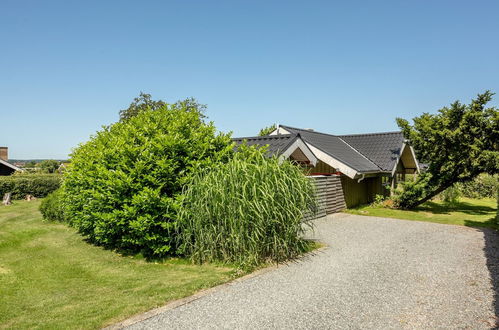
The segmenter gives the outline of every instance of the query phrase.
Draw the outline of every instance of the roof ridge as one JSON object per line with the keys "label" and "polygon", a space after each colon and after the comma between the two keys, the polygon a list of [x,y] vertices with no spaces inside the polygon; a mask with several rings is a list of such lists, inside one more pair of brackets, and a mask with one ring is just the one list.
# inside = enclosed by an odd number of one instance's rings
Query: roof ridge
{"label": "roof ridge", "polygon": [[399,134],[403,132],[401,131],[387,131],[385,132],[364,133],[358,133],[352,134],[338,135],[338,137],[358,136],[362,136],[377,135],[394,134]]}
{"label": "roof ridge", "polygon": [[250,140],[271,139],[279,139],[285,137],[287,138],[290,137],[299,135],[299,133],[292,133],[290,134],[269,135],[261,136],[241,137],[237,137],[231,138],[234,140]]}
{"label": "roof ridge", "polygon": [[283,127],[303,131],[309,133],[313,133],[325,135],[329,136],[340,137],[337,135],[335,135],[327,133],[320,132],[313,130],[312,131],[305,129],[293,127],[285,125],[280,125],[280,127]]}
{"label": "roof ridge", "polygon": [[[341,138],[341,136],[335,135],[319,132],[314,131],[310,131],[303,129],[298,128],[284,125],[280,125],[281,127],[304,131],[305,132],[310,133],[314,133],[335,137],[337,138],[351,149],[369,162],[373,165],[380,170],[382,170],[382,168],[372,160],[366,156],[358,150]],[[326,153],[332,157],[335,158],[343,163],[348,165],[344,160],[340,158],[336,155],[332,155],[329,153],[319,148],[318,149]]]}

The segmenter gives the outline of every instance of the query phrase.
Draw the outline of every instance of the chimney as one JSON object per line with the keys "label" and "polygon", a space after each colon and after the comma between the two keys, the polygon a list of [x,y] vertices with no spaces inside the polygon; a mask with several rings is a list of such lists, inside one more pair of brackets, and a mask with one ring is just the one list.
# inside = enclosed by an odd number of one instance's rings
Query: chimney
{"label": "chimney", "polygon": [[8,159],[8,147],[0,147],[0,159],[7,161]]}

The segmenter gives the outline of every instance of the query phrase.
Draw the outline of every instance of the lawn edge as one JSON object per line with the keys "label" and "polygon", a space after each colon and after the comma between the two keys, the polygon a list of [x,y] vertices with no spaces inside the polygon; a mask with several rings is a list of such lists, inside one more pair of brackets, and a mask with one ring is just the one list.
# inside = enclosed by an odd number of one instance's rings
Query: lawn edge
{"label": "lawn edge", "polygon": [[165,312],[193,302],[203,297],[221,290],[225,288],[238,283],[264,274],[275,270],[290,263],[299,261],[307,257],[310,257],[328,248],[324,243],[320,242],[323,246],[319,247],[285,263],[277,264],[272,264],[263,268],[258,269],[250,273],[210,288],[202,289],[189,296],[171,301],[164,305],[132,316],[120,322],[104,327],[103,330],[113,330],[122,329],[135,324],[146,320]]}
{"label": "lawn edge", "polygon": [[350,216],[355,216],[370,217],[382,219],[388,219],[397,220],[408,221],[426,223],[431,223],[439,225],[451,226],[455,226],[460,227],[471,229],[488,229],[499,232],[499,229],[493,228],[494,227],[482,226],[476,226],[457,224],[448,223],[444,223],[433,221],[420,220],[399,218],[395,217],[383,216],[379,216],[360,214],[355,213],[341,212],[343,213]]}
{"label": "lawn edge", "polygon": [[136,315],[118,323],[113,324],[102,329],[111,330],[121,329],[146,320],[169,310],[188,304],[201,298],[209,294],[220,290],[228,286],[270,271],[278,267],[278,265],[272,265],[268,267],[263,268],[248,274],[210,288],[202,289],[189,296],[171,301],[164,305]]}

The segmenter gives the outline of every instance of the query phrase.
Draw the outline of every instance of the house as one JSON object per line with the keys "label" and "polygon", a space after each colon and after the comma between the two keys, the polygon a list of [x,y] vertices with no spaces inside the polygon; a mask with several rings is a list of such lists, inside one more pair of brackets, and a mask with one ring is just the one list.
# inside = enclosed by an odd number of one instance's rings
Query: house
{"label": "house", "polygon": [[[345,135],[334,135],[315,131],[311,129],[303,129],[283,125],[279,125],[269,136],[235,139],[235,143],[241,143],[244,139],[249,144],[269,145],[269,152],[273,151],[277,155],[295,160],[289,153],[283,153],[282,149],[270,147],[272,142],[284,140],[288,141],[297,140],[303,142],[317,160],[315,164],[308,163],[308,174],[315,177],[334,176],[335,180],[330,179],[324,188],[329,191],[332,189],[327,187],[334,183],[335,187],[334,196],[330,194],[327,199],[335,199],[342,198],[344,202],[335,204],[348,208],[372,202],[376,195],[390,195],[390,188],[395,188],[399,181],[405,180],[407,174],[416,174],[420,171],[414,150],[406,140],[401,132],[391,132]],[[341,181],[341,189],[337,188]],[[330,209],[337,210],[339,206]]]}
{"label": "house", "polygon": [[316,166],[318,161],[315,155],[308,146],[299,134],[281,134],[263,136],[236,138],[232,140],[238,145],[244,142],[249,146],[257,145],[262,146],[267,146],[268,155],[276,155],[282,159],[290,159],[304,166]]}
{"label": "house", "polygon": [[13,174],[16,171],[22,171],[22,169],[8,162],[8,147],[0,147],[0,176],[4,176]]}

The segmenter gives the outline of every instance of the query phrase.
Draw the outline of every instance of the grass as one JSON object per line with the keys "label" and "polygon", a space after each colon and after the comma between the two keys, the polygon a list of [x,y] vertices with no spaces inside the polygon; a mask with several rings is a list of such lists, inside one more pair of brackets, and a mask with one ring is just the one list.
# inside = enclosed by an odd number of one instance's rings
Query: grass
{"label": "grass", "polygon": [[409,220],[433,222],[437,223],[459,225],[475,227],[485,227],[499,229],[499,227],[495,219],[497,203],[495,199],[479,199],[461,198],[457,204],[451,206],[447,205],[440,201],[433,201],[427,202],[418,207],[414,210],[401,210],[386,208],[379,206],[363,206],[356,208],[345,211],[352,214],[403,219]]}
{"label": "grass", "polygon": [[[189,188],[184,193],[183,205],[178,217],[185,249],[197,262],[228,262],[236,264],[243,268],[256,266],[268,262],[284,262],[300,255],[309,248],[308,242],[302,239],[306,224],[310,225],[310,217],[303,217],[304,213],[313,210],[315,205],[314,188],[312,183],[302,172],[300,168],[288,161],[282,162],[277,158],[266,158],[263,150],[245,149],[241,147],[235,158],[206,173],[201,172],[194,177]],[[252,152],[250,158],[244,153]]]}
{"label": "grass", "polygon": [[39,201],[16,201],[12,206],[0,206],[0,328],[97,328],[111,324],[138,313],[163,305],[169,301],[190,295],[199,290],[228,281],[235,276],[235,268],[212,265],[194,265],[184,259],[169,259],[162,262],[149,262],[137,257],[128,257],[88,244],[72,229],[63,224],[44,222],[38,210]]}

